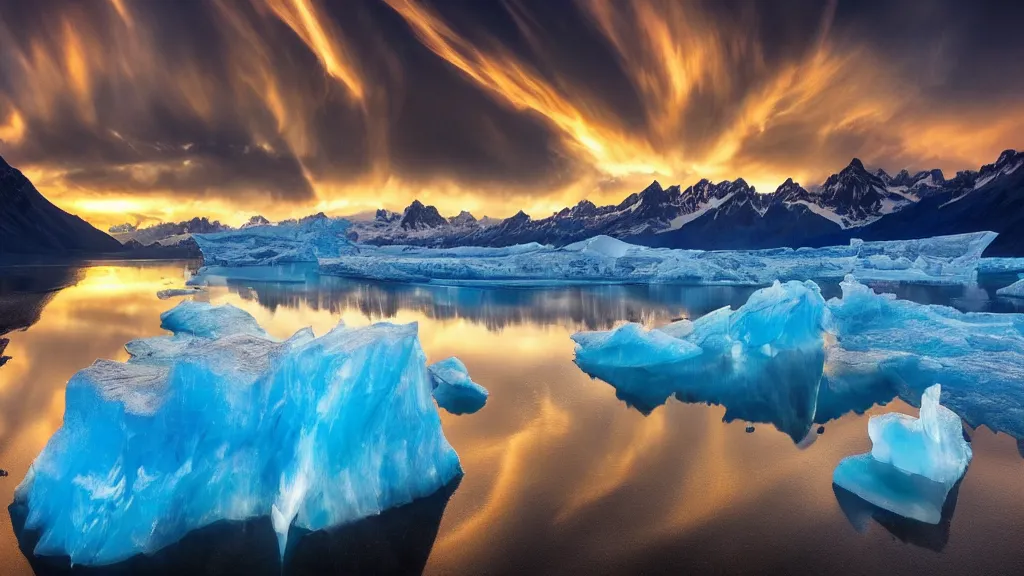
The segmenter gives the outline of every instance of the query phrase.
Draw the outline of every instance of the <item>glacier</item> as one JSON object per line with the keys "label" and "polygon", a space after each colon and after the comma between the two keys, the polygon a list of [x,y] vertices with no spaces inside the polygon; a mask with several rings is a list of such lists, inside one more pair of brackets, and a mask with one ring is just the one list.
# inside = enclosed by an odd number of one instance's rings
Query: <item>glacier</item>
{"label": "glacier", "polygon": [[1024,439],[1024,314],[965,313],[943,306],[920,304],[877,293],[850,275],[840,284],[843,296],[824,301],[814,281],[781,283],[756,291],[740,309],[721,308],[694,320],[682,320],[649,330],[638,324],[624,324],[611,331],[581,332],[571,336],[576,344],[576,363],[583,371],[614,386],[617,396],[643,413],[649,413],[673,396],[684,402],[707,402],[726,406],[725,419],[769,423],[799,442],[815,424],[823,424],[851,411],[858,413],[898,397],[915,405],[929,386],[942,381],[945,405],[973,426],[983,426]]}
{"label": "glacier", "polygon": [[1024,298],[1024,277],[1016,282],[1010,285],[997,290],[996,295],[1019,298]]}
{"label": "glacier", "polygon": [[988,257],[979,259],[978,267],[979,273],[1017,273],[1024,272],[1024,258]]}
{"label": "glacier", "polygon": [[683,250],[645,247],[602,236],[559,248],[547,247],[535,244],[505,248],[476,248],[470,251],[457,248],[377,247],[359,246],[358,251],[340,257],[320,259],[320,274],[395,281],[452,284],[497,283],[513,285],[542,285],[558,283],[608,282],[743,285],[767,285],[777,279],[840,279],[850,274],[863,281],[900,281],[930,284],[962,284],[972,282],[977,276],[977,263],[983,251],[997,237],[994,233],[981,232],[919,240],[873,242],[851,241],[850,245],[823,248],[717,251]]}
{"label": "glacier", "polygon": [[285,263],[317,262],[319,258],[337,257],[352,251],[353,245],[348,238],[350,223],[343,218],[330,218],[321,213],[300,220],[272,225],[249,226],[236,230],[192,235],[203,254],[204,266],[268,266]]}
{"label": "glacier", "polygon": [[[281,264],[305,263],[314,266],[316,274],[373,280],[456,285],[492,284],[538,286],[577,283],[638,283],[703,284],[761,286],[776,280],[841,279],[850,274],[862,281],[897,281],[930,284],[964,284],[974,281],[982,252],[997,237],[992,231],[913,240],[866,242],[854,238],[847,245],[822,248],[711,251],[653,248],[632,244],[606,236],[598,236],[559,248],[533,243],[496,248],[483,247],[427,248],[411,246],[376,246],[351,243],[345,220],[322,217],[298,223],[274,226],[258,226],[213,234],[195,235],[204,259],[204,267],[192,284],[202,284],[207,277],[221,278],[274,279],[271,271],[256,273],[253,269]],[[280,281],[293,281],[286,274]]]}
{"label": "glacier", "polygon": [[936,384],[926,389],[922,397],[919,419],[898,412],[871,417],[868,427],[872,448],[870,453],[844,458],[834,471],[832,482],[871,503],[905,517],[931,524],[939,523],[948,493],[962,478],[972,457],[971,447],[964,437],[961,418],[940,403],[941,385]]}
{"label": "glacier", "polygon": [[472,381],[464,364],[457,357],[451,357],[428,366],[434,398],[440,407],[455,415],[474,413],[482,408],[485,404],[489,395],[488,391],[482,386]]}
{"label": "glacier", "polygon": [[185,301],[161,315],[161,323],[172,335],[129,341],[127,362],[101,360],[75,374],[67,384],[64,423],[50,439],[15,492],[15,505],[26,509],[25,528],[40,535],[33,552],[38,556],[67,556],[72,564],[105,565],[154,552],[180,540],[187,533],[215,522],[270,518],[283,557],[290,530],[313,531],[346,524],[432,494],[463,474],[458,456],[446,440],[431,393],[431,378],[414,324],[398,325],[383,323],[357,329],[339,325],[319,338],[307,327],[284,341],[269,336],[250,315],[232,306]]}

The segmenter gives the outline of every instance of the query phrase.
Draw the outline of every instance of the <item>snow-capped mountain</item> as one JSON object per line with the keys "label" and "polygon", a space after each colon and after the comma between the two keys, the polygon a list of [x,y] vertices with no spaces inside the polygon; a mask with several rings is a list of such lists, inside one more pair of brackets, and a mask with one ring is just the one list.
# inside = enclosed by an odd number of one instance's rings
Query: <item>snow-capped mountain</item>
{"label": "snow-capped mountain", "polygon": [[0,158],[0,254],[92,254],[117,252],[123,249],[118,241],[79,218],[60,209],[43,197],[23,174]]}
{"label": "snow-capped mountain", "polygon": [[816,190],[812,202],[825,209],[818,213],[832,220],[843,228],[849,228],[863,226],[901,209],[915,200],[888,188],[886,182],[878,175],[869,173],[858,158],[854,158],[849,165],[837,174],[832,175]]}
{"label": "snow-capped mountain", "polygon": [[[963,171],[948,181],[938,169],[914,173],[904,170],[893,176],[880,169],[870,173],[858,158],[817,186],[806,188],[790,179],[770,193],[760,193],[741,179],[714,183],[704,179],[682,190],[678,185],[665,188],[656,181],[616,205],[598,206],[587,200],[537,220],[522,212],[492,225],[465,212],[446,220],[434,208],[415,201],[402,215],[382,210],[372,222],[357,222],[352,226],[360,242],[376,244],[408,244],[434,246],[480,245],[501,246],[529,242],[563,245],[600,234],[654,246],[715,249],[793,246],[819,246],[845,242],[854,237],[880,239],[990,230],[1002,233],[994,247],[1013,245],[1017,236],[1024,238],[1024,225],[1014,230],[1008,225],[1024,208],[1012,203],[1017,196],[1024,198],[1021,179],[1024,155],[1011,150],[1004,152],[995,163],[983,166],[979,171]],[[962,202],[973,209],[970,214],[954,206]],[[994,189],[1001,200],[986,193]]]}
{"label": "snow-capped mountain", "polygon": [[399,224],[400,227],[406,230],[419,230],[436,228],[449,226],[450,222],[438,213],[436,207],[423,205],[419,200],[414,200],[405,210]]}

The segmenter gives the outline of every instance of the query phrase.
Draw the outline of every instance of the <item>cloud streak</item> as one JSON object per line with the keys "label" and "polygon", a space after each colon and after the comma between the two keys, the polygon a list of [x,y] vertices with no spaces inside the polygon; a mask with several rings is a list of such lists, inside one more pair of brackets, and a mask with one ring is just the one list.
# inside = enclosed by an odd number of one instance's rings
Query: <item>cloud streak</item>
{"label": "cloud streak", "polygon": [[807,186],[820,182],[855,156],[886,169],[939,167],[949,172],[988,163],[1024,133],[1023,41],[1004,30],[1018,7],[985,2],[967,12],[955,2],[914,3],[776,2],[761,3],[652,0],[580,0],[574,3],[452,3],[422,0],[355,0],[341,4],[309,0],[219,0],[184,4],[113,0],[89,3],[51,0],[27,8],[0,0],[0,154],[38,180],[39,188],[55,202],[103,226],[123,220],[126,210],[157,220],[206,215],[237,223],[256,211],[277,219],[322,210],[341,214],[381,207],[399,209],[416,197],[435,204],[446,214],[462,209],[504,217],[522,208],[538,217],[585,197],[598,203],[615,202],[656,178],[667,184],[742,177],[766,192],[790,175]]}

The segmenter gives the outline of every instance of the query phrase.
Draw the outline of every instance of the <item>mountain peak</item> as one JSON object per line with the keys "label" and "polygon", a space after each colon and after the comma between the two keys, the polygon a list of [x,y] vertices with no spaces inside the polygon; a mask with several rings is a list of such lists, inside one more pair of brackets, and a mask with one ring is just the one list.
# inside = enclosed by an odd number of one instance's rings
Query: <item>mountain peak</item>
{"label": "mountain peak", "polygon": [[435,206],[426,206],[416,199],[405,209],[401,220],[400,227],[404,229],[411,229],[415,230],[440,227],[450,225],[449,221],[440,215]]}
{"label": "mountain peak", "polygon": [[454,225],[469,225],[477,223],[477,219],[469,212],[465,210],[461,210],[459,214],[450,218],[449,221]]}
{"label": "mountain peak", "polygon": [[1007,149],[1002,152],[997,160],[996,165],[1000,165],[1005,164],[1011,161],[1017,154],[1016,150],[1012,149]]}
{"label": "mountain peak", "polygon": [[854,157],[850,162],[849,167],[859,170],[864,171],[866,170],[862,162],[859,158]]}
{"label": "mountain peak", "polygon": [[646,187],[641,193],[646,192],[650,190],[655,190],[660,191],[663,189],[660,183],[656,179],[651,184]]}

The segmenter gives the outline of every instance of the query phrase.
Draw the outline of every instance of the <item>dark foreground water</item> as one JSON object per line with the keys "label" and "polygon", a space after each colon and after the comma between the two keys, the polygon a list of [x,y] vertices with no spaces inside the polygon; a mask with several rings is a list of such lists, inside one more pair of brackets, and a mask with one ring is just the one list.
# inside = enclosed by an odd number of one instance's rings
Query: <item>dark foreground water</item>
{"label": "dark foreground water", "polygon": [[[283,337],[308,324],[321,334],[342,319],[353,326],[384,319],[419,323],[421,340],[430,362],[457,354],[492,395],[484,409],[470,416],[441,415],[445,432],[462,459],[465,478],[438,495],[357,524],[303,538],[289,553],[288,573],[569,574],[663,573],[1024,574],[1024,460],[1015,439],[982,429],[972,431],[974,458],[942,524],[933,526],[899,520],[832,489],[831,473],[842,457],[869,450],[867,416],[891,410],[917,413],[899,400],[830,422],[798,446],[790,437],[763,423],[748,434],[745,422],[722,423],[725,407],[668,402],[645,416],[617,399],[613,387],[585,375],[572,362],[571,332],[609,327],[626,320],[656,324],[744,302],[752,289],[645,286],[507,290],[390,285],[325,279],[310,285],[247,284],[218,288],[196,298],[232,303],[252,313],[271,333]],[[161,334],[158,315],[178,300],[157,300],[156,291],[182,285],[187,263],[127,264],[80,268],[0,268],[0,338],[10,339],[2,355],[10,358],[0,369],[0,467],[10,472],[0,480],[0,501],[8,504],[32,461],[62,421],[65,381],[97,358],[127,359],[122,346],[130,339]],[[117,574],[149,572],[156,567],[178,574],[280,574],[276,544],[266,520],[243,525],[213,526],[160,553],[154,561],[117,567]],[[973,289],[898,288],[902,297],[972,310],[1012,311],[1022,305],[994,297],[995,288],[1010,282],[998,278]],[[31,575],[33,567],[19,548],[9,514],[0,514],[0,575]],[[61,569],[35,562],[38,573],[65,573]],[[824,286],[825,295],[837,294],[837,286]]]}

